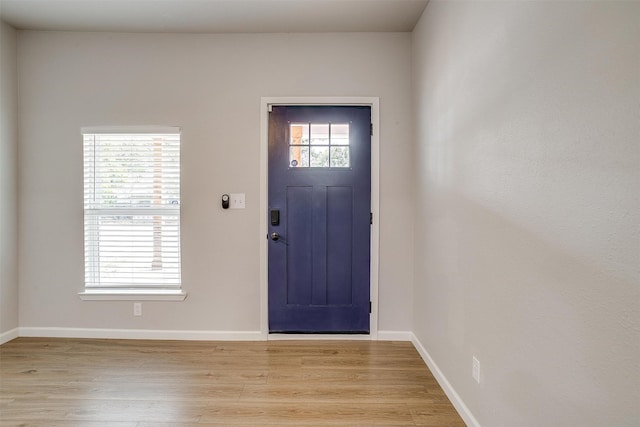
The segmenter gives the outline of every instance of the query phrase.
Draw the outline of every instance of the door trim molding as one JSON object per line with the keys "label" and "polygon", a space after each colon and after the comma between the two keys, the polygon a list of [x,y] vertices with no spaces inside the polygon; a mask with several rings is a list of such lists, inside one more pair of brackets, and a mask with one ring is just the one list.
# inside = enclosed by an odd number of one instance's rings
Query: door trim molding
{"label": "door trim molding", "polygon": [[[370,318],[370,335],[360,335],[374,341],[378,339],[378,293],[379,249],[379,235],[380,145],[379,97],[262,97],[260,105],[260,228],[259,238],[260,258],[260,328],[262,336],[266,339],[279,339],[269,335],[268,324],[268,242],[266,238],[268,231],[267,219],[268,215],[268,129],[269,107],[275,105],[289,106],[302,105],[371,106],[371,119],[373,126],[373,133],[371,140],[371,208],[374,220],[371,229],[370,262],[370,296],[372,304],[372,312]],[[344,339],[345,335],[334,335]]]}

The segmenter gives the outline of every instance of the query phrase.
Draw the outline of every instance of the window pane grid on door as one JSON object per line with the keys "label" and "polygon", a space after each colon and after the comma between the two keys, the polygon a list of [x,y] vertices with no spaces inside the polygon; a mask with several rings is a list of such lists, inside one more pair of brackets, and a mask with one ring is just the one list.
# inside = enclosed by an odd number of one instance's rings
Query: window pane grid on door
{"label": "window pane grid on door", "polygon": [[289,123],[289,167],[294,168],[350,168],[350,156],[349,135],[350,125],[346,123]]}

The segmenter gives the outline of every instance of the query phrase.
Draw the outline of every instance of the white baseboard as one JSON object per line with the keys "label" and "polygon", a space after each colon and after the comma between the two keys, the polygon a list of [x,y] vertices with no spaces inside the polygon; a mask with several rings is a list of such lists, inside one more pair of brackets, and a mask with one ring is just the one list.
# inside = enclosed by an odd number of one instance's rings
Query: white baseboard
{"label": "white baseboard", "polygon": [[267,338],[259,331],[194,331],[127,329],[110,329],[76,328],[34,327],[19,327],[19,336],[24,337],[71,338],[117,339],[143,339],[156,340],[229,341],[262,341]]}
{"label": "white baseboard", "polygon": [[14,339],[18,337],[19,335],[19,328],[14,328],[10,330],[0,334],[0,345],[1,345]]}
{"label": "white baseboard", "polygon": [[413,341],[413,336],[412,332],[406,331],[378,331],[378,341]]}
{"label": "white baseboard", "polygon": [[413,333],[411,333],[412,337],[411,341],[414,345],[441,387],[460,415],[468,427],[481,427],[480,423],[476,419],[455,390],[446,378],[424,347]]}
{"label": "white baseboard", "polygon": [[[124,329],[76,328],[42,327],[19,327],[0,335],[0,344],[18,337],[75,338],[116,339],[184,340],[236,341],[290,340],[371,340],[371,335],[315,335],[293,334],[271,334],[265,335],[259,331],[200,331],[166,330]],[[406,331],[378,331],[377,340],[382,341],[413,341],[413,333]]]}

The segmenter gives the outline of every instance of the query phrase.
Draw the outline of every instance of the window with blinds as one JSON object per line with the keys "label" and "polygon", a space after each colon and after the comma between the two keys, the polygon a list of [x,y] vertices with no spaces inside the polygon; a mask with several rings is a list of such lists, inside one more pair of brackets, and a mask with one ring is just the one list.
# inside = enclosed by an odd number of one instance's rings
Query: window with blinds
{"label": "window with blinds", "polygon": [[85,247],[85,289],[99,291],[152,290],[162,292],[180,291],[181,282],[180,233],[180,134],[178,128],[164,128],[158,133],[83,130],[84,148],[84,225]]}

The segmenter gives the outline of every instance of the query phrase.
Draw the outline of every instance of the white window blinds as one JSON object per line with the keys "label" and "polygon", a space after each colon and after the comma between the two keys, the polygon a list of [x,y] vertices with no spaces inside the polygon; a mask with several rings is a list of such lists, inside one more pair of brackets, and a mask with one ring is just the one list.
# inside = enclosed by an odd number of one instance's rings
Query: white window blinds
{"label": "white window blinds", "polygon": [[85,286],[87,290],[134,290],[138,289],[179,290],[181,285],[180,234],[180,136],[178,128],[163,128],[162,133],[120,132],[100,132],[83,129],[84,143],[84,224],[85,246]]}

